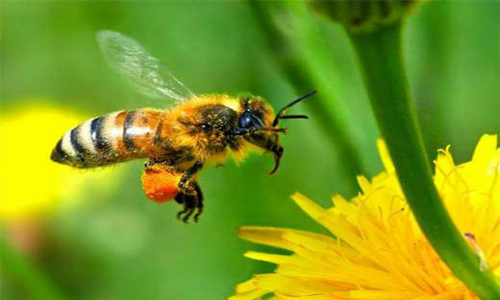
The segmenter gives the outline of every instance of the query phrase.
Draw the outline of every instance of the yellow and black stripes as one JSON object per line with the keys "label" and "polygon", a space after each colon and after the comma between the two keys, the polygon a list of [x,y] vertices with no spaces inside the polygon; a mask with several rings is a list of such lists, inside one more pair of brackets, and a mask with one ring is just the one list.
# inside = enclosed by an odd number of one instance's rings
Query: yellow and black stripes
{"label": "yellow and black stripes", "polygon": [[107,165],[137,158],[154,156],[162,152],[159,146],[163,143],[162,132],[163,120],[162,122],[163,112],[149,109],[139,109],[141,110],[121,111],[109,114],[89,120],[67,132],[57,144],[52,153],[51,160],[79,168],[89,168]]}
{"label": "yellow and black stripes", "polygon": [[136,151],[136,148],[134,144],[134,138],[137,134],[137,132],[135,132],[137,128],[138,127],[134,127],[134,121],[137,116],[138,112],[137,110],[130,110],[126,115],[124,120],[123,131],[123,143],[126,150],[131,152]]}
{"label": "yellow and black stripes", "polygon": [[103,126],[102,124],[105,117],[98,117],[91,120],[90,131],[91,141],[96,150],[101,152],[110,151],[112,150],[110,146],[108,144],[104,135]]}

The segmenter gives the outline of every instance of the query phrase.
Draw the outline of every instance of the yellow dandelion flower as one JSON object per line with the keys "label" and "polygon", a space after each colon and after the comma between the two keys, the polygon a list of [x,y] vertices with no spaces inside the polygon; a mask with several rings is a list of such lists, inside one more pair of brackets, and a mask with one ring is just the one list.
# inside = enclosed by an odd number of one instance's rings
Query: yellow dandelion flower
{"label": "yellow dandelion flower", "polygon": [[116,181],[111,178],[117,176],[115,172],[111,173],[107,170],[96,172],[84,172],[66,167],[55,163],[50,160],[50,153],[60,137],[69,129],[77,125],[86,119],[85,117],[70,111],[39,104],[31,104],[8,111],[3,111],[0,117],[0,136],[2,140],[0,151],[0,221],[12,221],[35,217],[47,213],[57,207],[63,202],[74,202],[81,198],[81,194],[88,190],[93,191],[110,190]]}
{"label": "yellow dandelion flower", "polygon": [[[384,144],[379,141],[378,146],[385,170],[370,181],[360,175],[358,179],[362,192],[349,201],[337,195],[332,198],[334,206],[326,210],[299,193],[292,196],[293,200],[311,217],[331,232],[334,237],[297,230],[263,227],[243,227],[239,233],[246,240],[292,251],[292,255],[283,255],[254,252],[245,253],[250,258],[273,263],[279,265],[275,273],[257,275],[236,287],[236,294],[228,299],[233,300],[249,300],[272,294],[272,299],[299,299],[318,300],[345,299],[372,300],[419,299],[448,300],[479,299],[462,282],[458,280],[440,259],[419,228],[407,205],[396,176],[394,168]],[[500,150],[497,146],[497,135],[484,135],[479,141],[471,161],[456,166],[448,148],[439,152],[436,164],[434,181],[447,208],[458,228],[470,241],[471,247],[481,258],[481,268],[490,268],[496,276],[500,276]]]}

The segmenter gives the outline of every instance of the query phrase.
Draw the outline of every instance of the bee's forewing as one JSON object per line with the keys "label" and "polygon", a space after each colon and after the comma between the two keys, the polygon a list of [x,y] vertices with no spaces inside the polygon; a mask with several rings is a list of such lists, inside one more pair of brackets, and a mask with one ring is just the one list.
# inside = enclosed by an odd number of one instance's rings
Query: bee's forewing
{"label": "bee's forewing", "polygon": [[105,30],[99,31],[96,35],[96,39],[103,54],[107,62],[120,74],[128,80],[142,93],[148,96],[156,98],[167,98],[179,102],[196,95],[169,72],[159,61],[159,60],[146,51],[138,42],[131,38],[116,32]]}

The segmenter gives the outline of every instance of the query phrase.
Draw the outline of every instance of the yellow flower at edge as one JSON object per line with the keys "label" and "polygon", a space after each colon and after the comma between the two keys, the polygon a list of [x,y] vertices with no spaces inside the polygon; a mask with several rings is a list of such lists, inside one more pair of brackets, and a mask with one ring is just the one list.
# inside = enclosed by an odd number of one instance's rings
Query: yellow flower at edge
{"label": "yellow flower at edge", "polygon": [[[238,285],[234,296],[229,300],[245,300],[258,299],[269,294],[273,296],[269,299],[290,300],[294,299],[309,300],[354,299],[361,300],[450,300],[479,299],[462,282],[458,280],[440,259],[417,225],[401,190],[390,158],[383,142],[379,141],[378,148],[386,171],[377,175],[371,182],[361,175],[358,179],[362,192],[350,201],[337,195],[333,197],[333,207],[324,209],[299,193],[292,196],[293,200],[309,215],[332,233],[335,237],[297,230],[265,227],[245,227],[240,230],[241,237],[250,241],[289,250],[292,255],[284,255],[255,252],[245,253],[250,258],[273,263],[279,265],[275,273],[255,275],[252,279]],[[497,135],[484,135],[479,141],[471,161],[456,166],[448,149],[439,151],[435,166],[435,183],[448,210],[459,230],[471,239],[471,248],[483,255],[482,268],[491,268],[495,275],[500,276],[500,150],[497,146]]]}
{"label": "yellow flower at edge", "polygon": [[86,119],[85,116],[60,108],[36,103],[32,103],[14,109],[2,111],[0,118],[0,135],[1,139],[0,156],[0,221],[10,221],[35,217],[51,212],[61,204],[76,201],[86,192],[91,192],[107,190],[114,186],[116,170],[101,170],[97,172],[74,170],[66,166],[58,165],[50,160],[50,154],[53,148],[66,131],[76,126]]}

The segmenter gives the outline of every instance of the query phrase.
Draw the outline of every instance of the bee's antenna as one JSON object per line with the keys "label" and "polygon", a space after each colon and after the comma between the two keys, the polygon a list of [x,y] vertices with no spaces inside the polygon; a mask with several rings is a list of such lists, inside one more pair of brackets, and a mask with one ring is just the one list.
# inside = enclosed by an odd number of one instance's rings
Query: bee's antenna
{"label": "bee's antenna", "polygon": [[281,119],[308,119],[310,118],[306,115],[284,115],[279,118]]}
{"label": "bee's antenna", "polygon": [[278,113],[273,121],[272,126],[275,127],[278,125],[280,119],[308,119],[308,117],[304,115],[294,115],[284,116],[285,111],[289,108],[303,100],[317,93],[317,89],[312,91],[294,100],[280,109]]}

